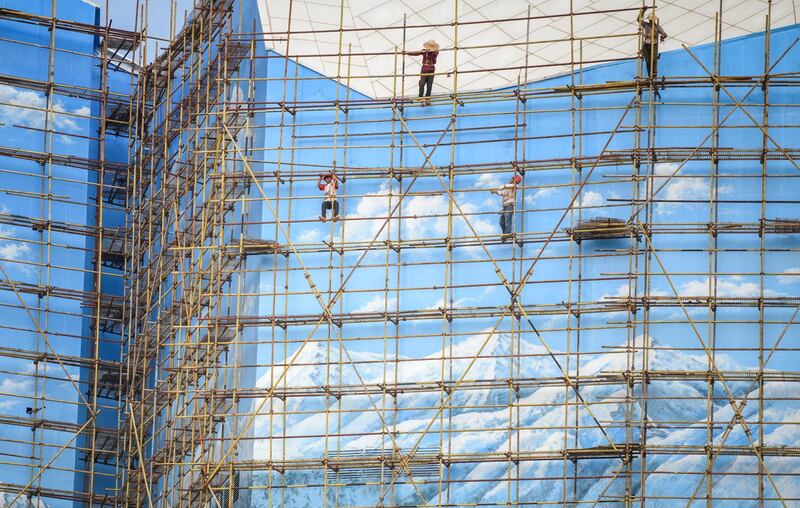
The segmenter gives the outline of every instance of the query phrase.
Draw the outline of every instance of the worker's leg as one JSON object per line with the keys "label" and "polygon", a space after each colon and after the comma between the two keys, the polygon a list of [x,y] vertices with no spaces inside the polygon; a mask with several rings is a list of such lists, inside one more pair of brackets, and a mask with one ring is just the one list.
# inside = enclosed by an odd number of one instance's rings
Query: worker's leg
{"label": "worker's leg", "polygon": [[657,44],[653,44],[652,47],[651,77],[657,77],[658,73],[659,49]]}
{"label": "worker's leg", "polygon": [[322,201],[321,210],[321,215],[322,219],[327,217],[327,211],[331,206],[329,201],[325,200]]}
{"label": "worker's leg", "polygon": [[505,218],[504,220],[505,224],[504,233],[509,235],[513,230],[513,211],[514,205],[510,204],[508,205],[504,205],[503,210],[503,214]]}
{"label": "worker's leg", "polygon": [[338,200],[334,200],[333,203],[333,218],[338,218],[339,214],[339,205]]}
{"label": "worker's leg", "polygon": [[504,209],[499,215],[499,224],[501,229],[501,233],[503,234],[507,234],[507,230],[505,220],[505,216]]}
{"label": "worker's leg", "polygon": [[643,75],[648,77],[652,75],[651,68],[651,61],[652,49],[651,44],[644,43],[642,46],[642,54],[644,59],[645,65],[643,71]]}
{"label": "worker's leg", "polygon": [[419,92],[418,96],[423,98],[424,94],[425,82],[425,77],[424,75],[420,75],[419,84]]}
{"label": "worker's leg", "polygon": [[432,91],[432,87],[434,78],[433,74],[431,74],[426,76],[426,86],[427,84],[426,96],[431,96]]}

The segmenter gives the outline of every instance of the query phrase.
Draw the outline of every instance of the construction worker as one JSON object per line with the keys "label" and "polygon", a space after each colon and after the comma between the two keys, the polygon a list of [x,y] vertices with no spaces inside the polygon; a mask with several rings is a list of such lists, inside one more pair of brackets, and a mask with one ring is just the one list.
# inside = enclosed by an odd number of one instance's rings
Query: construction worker
{"label": "construction worker", "polygon": [[645,20],[645,12],[648,7],[644,7],[639,11],[638,22],[643,34],[641,51],[645,60],[648,74],[651,79],[657,76],[657,72],[659,53],[658,47],[659,41],[664,42],[668,35],[660,25],[654,11]]}
{"label": "construction worker", "polygon": [[324,197],[322,202],[320,220],[324,222],[327,220],[327,210],[332,208],[332,220],[335,221],[338,219],[339,211],[339,204],[336,198],[338,187],[338,179],[334,173],[330,172],[322,175],[321,174],[318,183],[318,188],[322,191],[324,191]]}
{"label": "construction worker", "polygon": [[436,61],[439,53],[439,45],[433,40],[429,40],[423,44],[423,51],[407,52],[405,53],[410,56],[423,56],[419,84],[419,98],[425,96],[430,97],[431,95],[434,77]]}
{"label": "construction worker", "polygon": [[509,181],[498,189],[493,189],[491,192],[502,197],[502,210],[499,221],[502,233],[502,241],[505,243],[509,238],[513,229],[513,215],[516,199],[516,194],[517,186],[521,181],[521,175],[515,174]]}

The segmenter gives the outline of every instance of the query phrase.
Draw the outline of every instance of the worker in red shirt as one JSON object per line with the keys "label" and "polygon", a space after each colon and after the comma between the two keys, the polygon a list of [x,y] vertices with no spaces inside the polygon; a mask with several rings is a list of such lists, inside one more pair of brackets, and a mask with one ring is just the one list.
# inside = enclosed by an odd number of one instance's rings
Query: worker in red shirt
{"label": "worker in red shirt", "polygon": [[339,211],[339,204],[337,199],[338,179],[335,174],[330,172],[323,175],[321,175],[318,184],[318,188],[324,192],[324,196],[321,207],[321,213],[320,218],[323,222],[327,220],[327,210],[332,209],[332,220],[335,221],[338,219]]}
{"label": "worker in red shirt", "polygon": [[407,52],[405,53],[410,56],[423,56],[419,84],[419,97],[427,96],[431,96],[433,82],[434,78],[436,61],[439,53],[439,45],[433,40],[429,40],[423,44],[423,51]]}

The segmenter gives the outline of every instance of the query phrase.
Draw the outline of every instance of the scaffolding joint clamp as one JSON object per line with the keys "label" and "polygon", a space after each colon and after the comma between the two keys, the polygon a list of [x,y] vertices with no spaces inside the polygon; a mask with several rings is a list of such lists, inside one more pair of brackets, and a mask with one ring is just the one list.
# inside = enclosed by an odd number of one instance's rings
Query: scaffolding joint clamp
{"label": "scaffolding joint clamp", "polygon": [[710,222],[706,224],[713,238],[717,238],[718,234],[718,230],[717,225],[711,222]]}

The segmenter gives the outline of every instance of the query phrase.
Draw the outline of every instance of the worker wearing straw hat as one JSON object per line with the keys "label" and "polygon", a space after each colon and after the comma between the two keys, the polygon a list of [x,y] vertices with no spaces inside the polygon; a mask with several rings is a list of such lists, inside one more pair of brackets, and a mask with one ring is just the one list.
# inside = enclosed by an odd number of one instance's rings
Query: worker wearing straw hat
{"label": "worker wearing straw hat", "polygon": [[423,56],[419,84],[419,97],[427,96],[431,96],[436,61],[439,53],[439,45],[433,40],[429,40],[423,44],[423,51],[407,52],[405,53],[410,56]]}
{"label": "worker wearing straw hat", "polygon": [[642,45],[642,53],[645,60],[648,72],[648,76],[652,78],[657,76],[657,71],[659,54],[658,47],[659,41],[662,42],[667,38],[667,34],[660,25],[654,11],[645,19],[645,12],[648,7],[644,7],[639,11],[638,22],[643,32]]}

